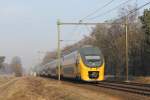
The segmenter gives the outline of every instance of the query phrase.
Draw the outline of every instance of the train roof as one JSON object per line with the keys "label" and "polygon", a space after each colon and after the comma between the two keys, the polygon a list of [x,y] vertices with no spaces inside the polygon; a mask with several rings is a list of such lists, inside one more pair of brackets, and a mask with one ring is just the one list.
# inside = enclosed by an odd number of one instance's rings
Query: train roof
{"label": "train roof", "polygon": [[81,55],[84,55],[97,54],[101,54],[101,52],[99,48],[97,47],[90,46],[86,46],[81,48],[80,47],[79,52]]}
{"label": "train roof", "polygon": [[[98,47],[94,47],[90,45],[86,45],[82,47],[75,50],[70,53],[63,55],[63,57],[64,57],[74,54],[78,52],[81,54],[79,55],[91,55],[89,54],[94,55],[92,54],[97,55],[101,55],[101,52],[99,48]],[[56,59],[52,61],[51,61],[48,63],[43,66],[45,66],[50,64],[55,63],[59,60]],[[62,58],[61,57],[61,59],[62,59]]]}

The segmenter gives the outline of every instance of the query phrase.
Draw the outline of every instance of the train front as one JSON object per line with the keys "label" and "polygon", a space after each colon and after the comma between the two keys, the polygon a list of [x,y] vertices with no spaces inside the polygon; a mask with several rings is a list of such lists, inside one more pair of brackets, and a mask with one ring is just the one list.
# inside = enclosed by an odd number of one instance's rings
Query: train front
{"label": "train front", "polygon": [[104,59],[102,54],[100,50],[96,47],[85,47],[83,48],[82,48],[79,50],[80,54],[79,67],[80,65],[80,76],[82,80],[87,81],[100,81],[104,80]]}

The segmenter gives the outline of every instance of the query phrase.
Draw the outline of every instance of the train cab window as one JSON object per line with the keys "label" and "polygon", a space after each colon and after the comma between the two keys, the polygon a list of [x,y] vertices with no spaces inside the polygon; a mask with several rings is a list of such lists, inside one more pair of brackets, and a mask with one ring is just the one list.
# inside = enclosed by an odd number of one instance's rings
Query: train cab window
{"label": "train cab window", "polygon": [[101,62],[101,60],[100,56],[85,56],[86,63],[90,66],[93,67],[100,66]]}

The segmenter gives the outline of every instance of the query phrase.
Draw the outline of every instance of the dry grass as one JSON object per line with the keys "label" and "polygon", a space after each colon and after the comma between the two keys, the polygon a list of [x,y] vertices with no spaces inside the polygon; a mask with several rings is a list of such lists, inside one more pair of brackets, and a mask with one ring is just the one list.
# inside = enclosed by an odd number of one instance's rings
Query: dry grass
{"label": "dry grass", "polygon": [[[103,93],[94,92],[90,90],[81,88],[74,86],[73,86],[66,84],[53,80],[49,80],[40,78],[30,77],[22,77],[18,78],[13,78],[9,79],[9,81],[6,79],[7,80],[6,83],[1,84],[0,87],[0,100],[120,100],[120,98],[109,96]],[[0,81],[2,78],[3,82],[4,80],[5,79],[0,77]]]}
{"label": "dry grass", "polygon": [[10,76],[4,75],[2,76],[1,74],[0,79],[0,85],[5,83],[9,81],[14,78],[16,78],[14,76]]}
{"label": "dry grass", "polygon": [[136,82],[146,84],[150,84],[150,77],[138,77],[133,81]]}

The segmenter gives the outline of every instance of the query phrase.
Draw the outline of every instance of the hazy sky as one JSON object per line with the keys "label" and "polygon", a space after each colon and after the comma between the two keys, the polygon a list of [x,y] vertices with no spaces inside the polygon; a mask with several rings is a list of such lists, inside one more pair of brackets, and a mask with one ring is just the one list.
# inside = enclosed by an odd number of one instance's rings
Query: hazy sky
{"label": "hazy sky", "polygon": [[[21,56],[24,67],[30,67],[34,65],[38,62],[38,51],[46,52],[47,51],[51,51],[57,48],[56,41],[57,40],[56,23],[57,19],[61,19],[61,21],[68,22],[76,22],[96,9],[102,6],[111,0],[0,0],[0,51],[0,55],[3,55],[7,57],[6,62],[10,62],[11,58],[14,56]],[[80,34],[71,33],[73,29],[76,29],[73,27],[64,27],[62,33],[62,39],[66,39],[79,40],[84,35],[86,35],[87,29],[81,27],[75,32],[82,33]],[[96,21],[102,22],[107,19],[115,18],[117,10],[111,13],[110,13],[103,17],[99,17],[95,20],[92,21],[98,22]],[[115,0],[111,5],[102,10],[95,14],[95,16],[110,9],[124,1],[122,0]],[[145,3],[149,0],[138,0],[138,5],[141,5]],[[132,5],[136,0],[131,0]],[[69,43],[64,44],[62,45],[68,45]],[[150,7],[150,6],[145,7],[147,8]],[[91,20],[86,20],[89,21]]]}

